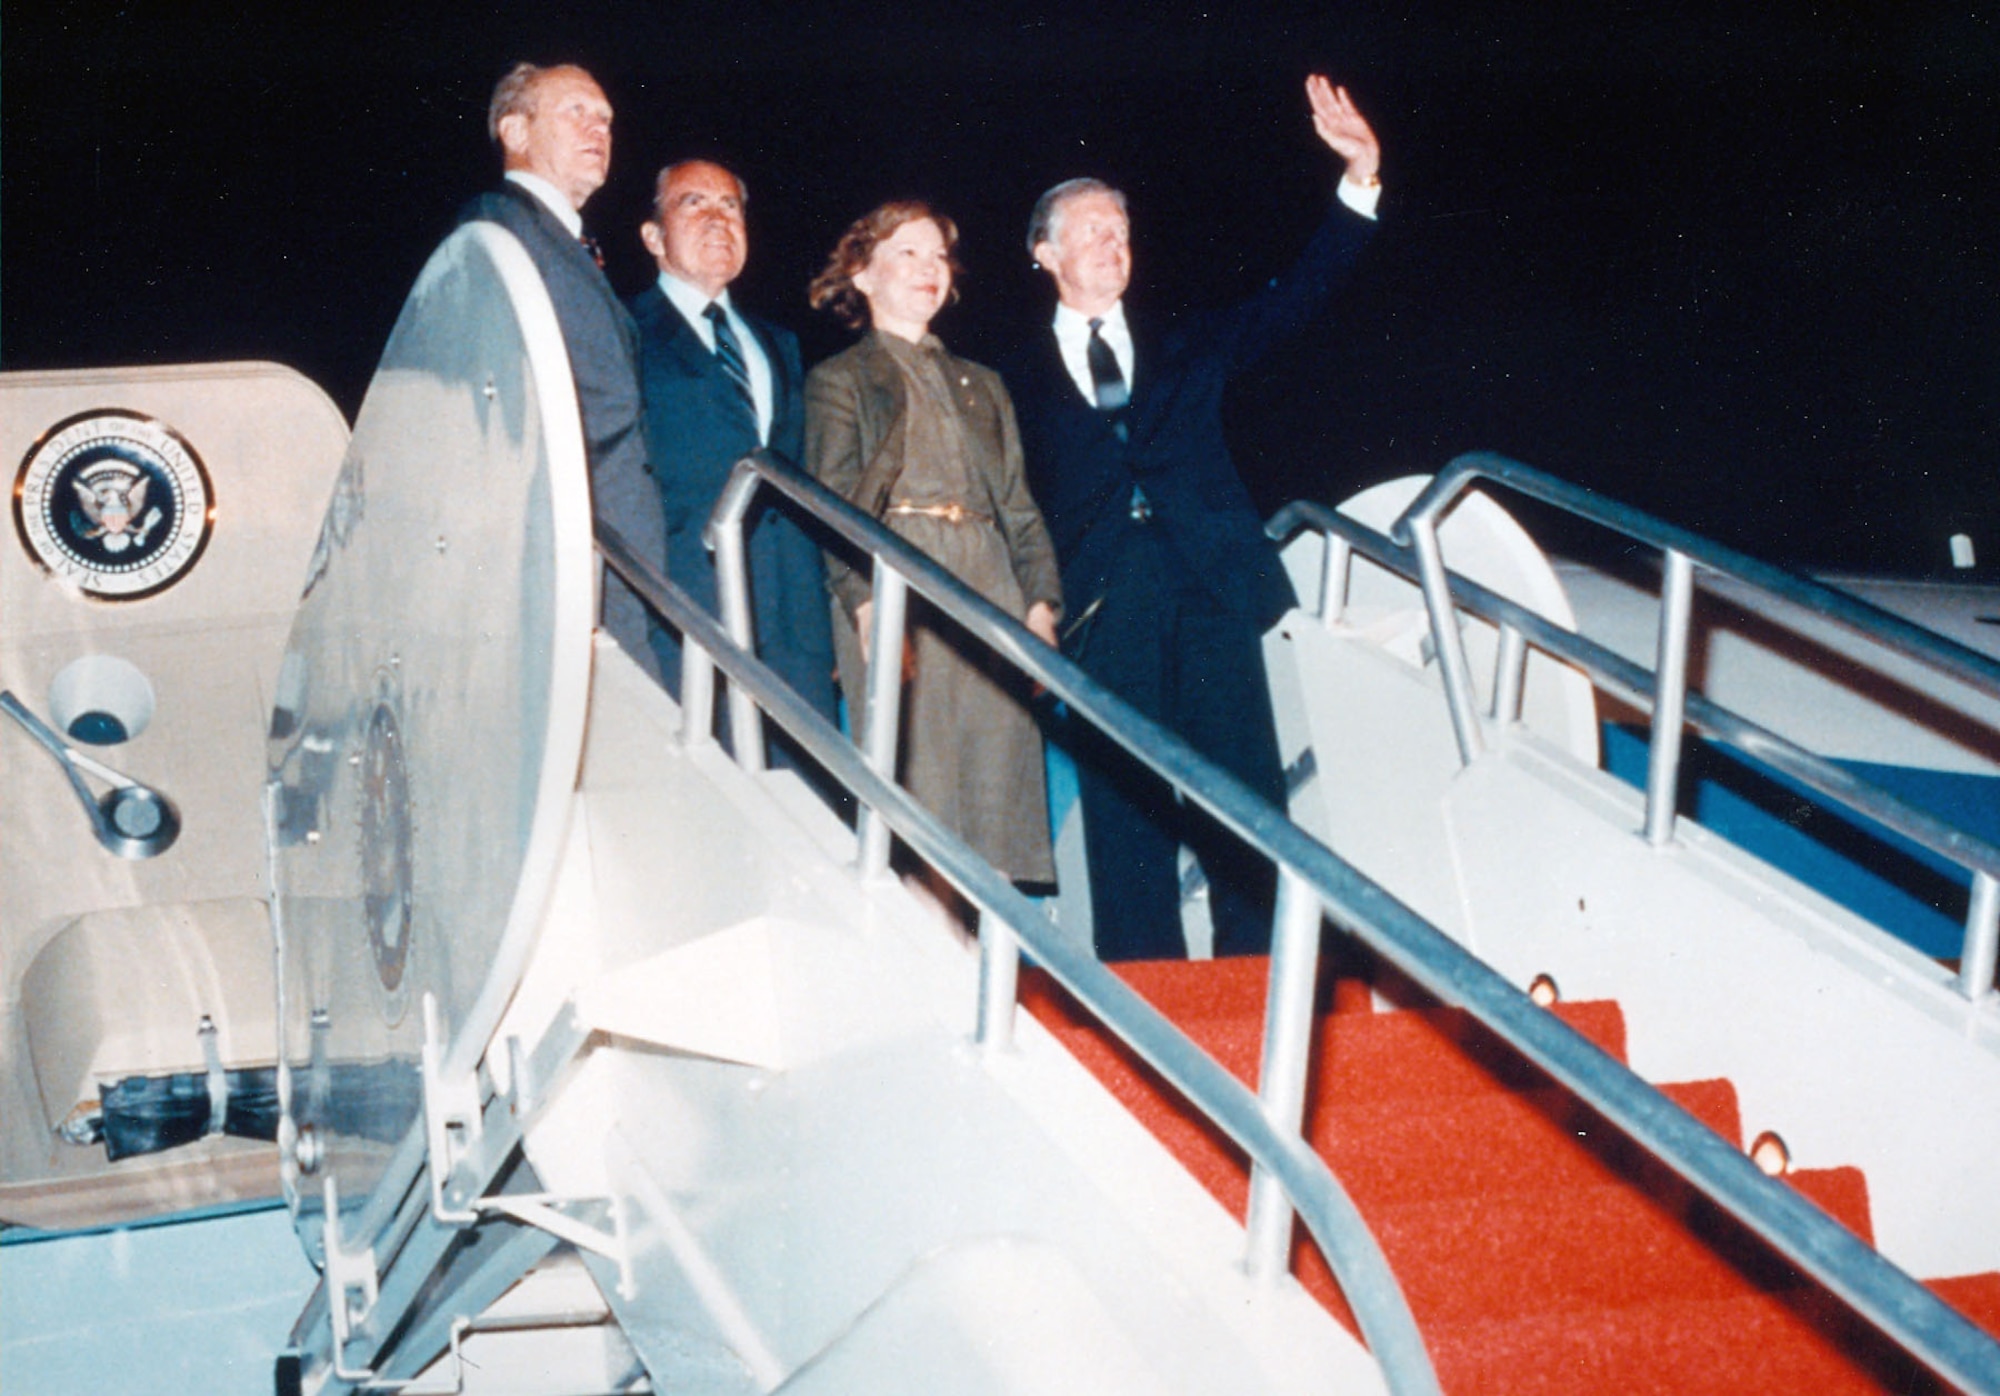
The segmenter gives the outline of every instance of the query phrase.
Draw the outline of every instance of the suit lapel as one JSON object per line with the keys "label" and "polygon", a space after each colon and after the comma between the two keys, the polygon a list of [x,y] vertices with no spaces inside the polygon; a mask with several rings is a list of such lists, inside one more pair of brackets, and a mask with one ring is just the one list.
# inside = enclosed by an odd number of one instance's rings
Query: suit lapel
{"label": "suit lapel", "polygon": [[1130,399],[1127,410],[1135,434],[1151,408],[1154,386],[1160,377],[1159,338],[1151,323],[1143,314],[1136,315],[1127,307],[1127,328],[1133,342],[1133,358]]}
{"label": "suit lapel", "polygon": [[642,328],[657,347],[652,361],[689,380],[694,391],[710,399],[717,411],[741,411],[741,398],[713,353],[656,284],[648,289],[642,300],[644,324]]}
{"label": "suit lapel", "polygon": [[571,234],[561,221],[541,200],[515,182],[503,181],[502,192],[527,209],[550,243],[579,268],[586,268],[609,294],[609,283],[594,258],[579,239]]}
{"label": "suit lapel", "polygon": [[719,383],[725,377],[714,354],[702,341],[680,312],[655,285],[650,293],[657,303],[659,322],[662,327],[666,347],[674,363],[690,377],[705,378],[714,377]]}
{"label": "suit lapel", "polygon": [[790,382],[786,364],[769,326],[759,318],[745,313],[739,308],[738,313],[757,341],[767,363],[771,381],[773,412],[773,436],[777,428],[776,417],[796,386]]}

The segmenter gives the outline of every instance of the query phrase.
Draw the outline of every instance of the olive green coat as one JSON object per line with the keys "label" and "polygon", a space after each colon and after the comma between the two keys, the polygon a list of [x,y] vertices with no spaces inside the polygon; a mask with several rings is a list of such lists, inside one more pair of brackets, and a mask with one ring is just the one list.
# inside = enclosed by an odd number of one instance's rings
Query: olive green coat
{"label": "olive green coat", "polygon": [[[924,552],[990,601],[1018,619],[1038,600],[1060,612],[1060,587],[1052,542],[1027,487],[1012,404],[997,373],[948,354],[933,337],[919,346],[873,332],[852,348],[816,367],[807,379],[806,461],[809,472]],[[913,596],[911,623],[913,671],[905,690],[899,777],[909,790],[996,867],[1018,881],[1053,881],[1040,733],[1026,708],[1026,683],[953,628],[951,639],[923,619],[927,608]],[[859,733],[867,686],[852,616],[871,594],[868,573],[829,555],[836,651],[844,690]],[[964,521],[884,512],[893,504],[960,505],[979,517]]]}

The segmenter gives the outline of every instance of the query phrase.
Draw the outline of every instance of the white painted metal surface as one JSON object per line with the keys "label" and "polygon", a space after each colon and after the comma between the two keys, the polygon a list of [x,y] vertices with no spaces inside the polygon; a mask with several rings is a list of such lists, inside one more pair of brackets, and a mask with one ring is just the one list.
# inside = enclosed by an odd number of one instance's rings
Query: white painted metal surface
{"label": "white painted metal surface", "polygon": [[269,802],[283,1034],[286,1186],[311,1247],[327,1178],[358,1215],[342,1229],[363,1246],[386,1217],[384,1196],[406,1181],[381,1177],[389,1151],[417,1122],[416,1068],[427,996],[442,1021],[445,1074],[464,1077],[476,1066],[528,959],[559,852],[583,734],[593,580],[588,489],[575,399],[559,328],[533,265],[508,233],[477,223],[451,236],[426,266],[385,349],[322,529],[285,656],[285,681],[271,721]]}
{"label": "white painted metal surface", "polygon": [[239,364],[0,374],[0,458],[12,472],[55,423],[110,412],[135,414],[171,429],[204,466],[215,517],[207,545],[173,585],[130,601],[95,598],[39,565],[11,520],[0,528],[0,687],[61,728],[95,708],[120,710],[130,739],[88,751],[164,792],[181,810],[182,834],[162,856],[138,862],[113,857],[97,843],[58,767],[13,721],[0,721],[0,1124],[0,1219],[44,1225],[85,1225],[275,1193],[275,1152],[268,1146],[218,1136],[171,1154],[107,1164],[102,1149],[57,1146],[49,1131],[103,1079],[190,1069],[202,1063],[198,1024],[209,1015],[228,1065],[268,1064],[275,1056],[262,831],[255,816],[269,714],[285,638],[325,501],[349,435],[340,413],[313,383],[276,364]]}
{"label": "white painted metal surface", "polygon": [[[1771,730],[1830,757],[1930,770],[2000,777],[2000,701],[1895,655],[1844,628],[1766,598],[1750,599],[1744,588],[1704,575],[1694,609],[1690,660],[1704,693]],[[2000,622],[1981,622],[1979,616],[2000,617],[2000,589],[1834,577],[1832,585],[1987,654],[2000,655]],[[1650,667],[1658,604],[1656,592],[1591,568],[1565,563],[1561,574],[1590,635],[1625,657]]]}
{"label": "white painted metal surface", "polygon": [[[600,652],[578,813],[542,940],[501,1036],[531,1042],[566,999],[595,1007],[611,1029],[528,1135],[528,1155],[544,1184],[566,1195],[618,1197],[633,1250],[629,1293],[608,1258],[589,1261],[627,1334],[663,1386],[718,1391],[1050,1391],[1059,1371],[1120,1377],[1105,1389],[1197,1392],[1379,1390],[1379,1379],[1362,1349],[1291,1281],[1260,1288],[1240,1270],[1241,1229],[1033,1020],[1021,1019],[1014,1050],[991,1058],[972,1046],[976,950],[894,881],[856,882],[852,834],[784,772],[750,776],[713,749],[677,746],[675,709],[613,647]],[[651,997],[630,987],[666,978],[685,965],[692,981]],[[702,985],[750,1019],[733,1032]]]}

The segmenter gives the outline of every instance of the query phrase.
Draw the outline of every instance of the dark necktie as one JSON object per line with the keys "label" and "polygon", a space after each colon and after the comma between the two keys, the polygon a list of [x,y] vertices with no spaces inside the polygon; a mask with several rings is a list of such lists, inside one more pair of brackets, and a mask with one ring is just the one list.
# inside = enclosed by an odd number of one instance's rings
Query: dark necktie
{"label": "dark necktie", "polygon": [[[1111,429],[1121,443],[1129,440],[1129,427],[1123,412],[1130,400],[1130,391],[1118,364],[1114,351],[1101,334],[1102,318],[1089,319],[1090,334],[1086,351],[1097,407],[1111,417]],[[1135,502],[1143,498],[1135,487]],[[1135,518],[1139,506],[1135,503]]]}
{"label": "dark necktie", "polygon": [[713,327],[716,357],[721,367],[736,388],[754,420],[756,416],[755,403],[746,362],[741,347],[724,310],[718,302],[711,302],[703,312]]}
{"label": "dark necktie", "polygon": [[605,263],[601,248],[595,238],[586,233],[579,233],[578,240],[600,271],[604,271]]}
{"label": "dark necktie", "polygon": [[1130,393],[1114,352],[1101,335],[1102,318],[1089,319],[1090,336],[1087,347],[1087,359],[1094,387],[1096,404],[1101,411],[1114,412],[1122,410],[1129,403]]}

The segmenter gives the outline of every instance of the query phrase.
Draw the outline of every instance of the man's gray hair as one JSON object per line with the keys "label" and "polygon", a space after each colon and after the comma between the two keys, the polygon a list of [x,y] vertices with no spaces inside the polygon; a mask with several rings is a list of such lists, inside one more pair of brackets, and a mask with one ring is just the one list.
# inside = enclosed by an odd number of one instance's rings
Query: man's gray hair
{"label": "man's gray hair", "polygon": [[504,117],[516,113],[532,116],[536,106],[534,89],[539,79],[547,70],[533,63],[522,61],[514,64],[495,86],[489,105],[487,127],[490,139],[496,144],[500,143],[499,126]]}
{"label": "man's gray hair", "polygon": [[666,186],[673,177],[683,170],[696,165],[710,165],[728,174],[737,185],[740,204],[747,210],[749,195],[747,183],[736,171],[718,161],[698,156],[693,156],[675,161],[661,168],[655,176],[654,185],[653,209],[655,221],[664,221],[665,211],[661,203]]}
{"label": "man's gray hair", "polygon": [[1085,176],[1066,180],[1051,187],[1040,196],[1033,208],[1028,229],[1026,244],[1031,256],[1041,243],[1055,241],[1059,233],[1062,205],[1073,197],[1091,193],[1105,193],[1115,201],[1121,213],[1129,215],[1126,197],[1123,191],[1098,178]]}

